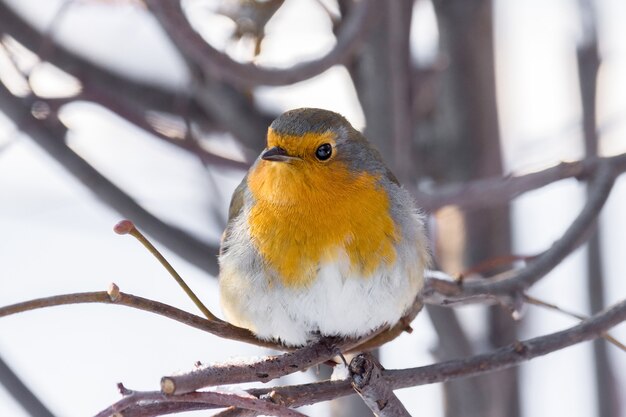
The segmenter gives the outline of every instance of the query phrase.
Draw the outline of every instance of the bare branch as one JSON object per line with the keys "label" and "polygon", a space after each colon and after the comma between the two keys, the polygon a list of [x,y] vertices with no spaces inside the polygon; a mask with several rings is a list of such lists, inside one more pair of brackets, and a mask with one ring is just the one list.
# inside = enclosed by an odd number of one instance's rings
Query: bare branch
{"label": "bare branch", "polygon": [[357,355],[349,365],[351,382],[355,390],[361,397],[376,417],[410,417],[409,413],[393,392],[387,381],[382,376],[383,369],[379,362],[370,353]]}
{"label": "bare branch", "polygon": [[[608,309],[568,329],[551,334],[512,344],[494,351],[461,359],[451,360],[431,365],[400,370],[383,370],[381,374],[392,390],[475,376],[511,367],[521,363],[562,349],[575,344],[594,339],[605,333],[611,328],[626,320],[626,299]],[[342,380],[327,381],[291,386],[247,389],[248,393],[258,398],[268,395],[279,398],[284,405],[291,407],[299,407],[354,394],[350,378]],[[167,403],[170,398],[178,398],[178,396],[162,396],[162,404]],[[139,413],[142,406],[136,406],[130,409],[134,413]],[[229,417],[240,414],[229,412]],[[145,414],[131,414],[135,416]],[[160,392],[153,395],[162,395]]]}
{"label": "bare branch", "polygon": [[[270,358],[265,366],[268,366],[268,377],[272,375],[281,376],[291,372],[293,361],[297,358],[303,358],[304,362],[309,361],[313,362],[317,354],[325,355],[323,348],[313,346],[312,352],[298,352],[295,348],[284,346],[280,342],[258,339],[250,330],[238,327],[222,320],[212,321],[163,303],[119,291],[116,285],[112,284],[108,292],[91,292],[66,294],[35,299],[7,306],[0,307],[0,318],[32,310],[62,305],[92,303],[116,304],[134,308],[160,315],[223,338],[234,340],[283,351],[296,350],[297,355],[283,359],[274,360]],[[334,345],[327,339],[328,348],[333,350],[331,357],[341,352],[359,352],[377,347],[397,337],[402,331],[406,331],[410,323],[421,309],[422,305],[418,298],[413,306],[398,323],[390,328],[382,328],[374,331],[370,334],[358,339],[343,338]],[[208,381],[215,381],[219,376],[220,370],[207,370]],[[202,381],[202,375],[197,375],[182,383],[187,387],[196,382]],[[242,378],[250,378],[252,374],[247,370],[238,370]],[[280,370],[280,364],[286,366],[285,370]],[[300,349],[312,348],[310,345]],[[207,385],[195,386],[196,389]],[[327,358],[317,362],[324,362]],[[250,368],[247,364],[243,368]],[[251,380],[258,380],[258,376]]]}
{"label": "bare branch", "polygon": [[[615,175],[611,161],[604,160],[597,170],[593,183],[591,193],[587,202],[576,219],[572,223],[560,239],[555,242],[550,249],[537,257],[526,267],[512,277],[497,281],[489,281],[453,283],[440,280],[432,280],[422,293],[426,301],[438,304],[443,304],[468,301],[477,298],[514,298],[541,279],[582,243],[583,238],[597,218],[599,212],[608,198],[615,180]],[[437,299],[440,295],[444,299]]]}
{"label": "bare branch", "polygon": [[478,180],[466,183],[438,187],[431,192],[417,188],[412,191],[419,206],[425,210],[432,211],[447,205],[455,205],[467,208],[487,207],[505,203],[524,193],[567,178],[586,179],[592,177],[599,167],[606,162],[610,162],[617,173],[622,173],[626,171],[626,154],[621,154],[616,156],[603,158],[589,158],[581,161],[562,163],[553,167],[540,171],[518,176],[497,177]]}
{"label": "bare branch", "polygon": [[[203,410],[219,408],[215,406],[208,406],[207,404],[190,402],[167,402],[163,403],[144,404],[137,406],[130,406],[124,410],[122,416],[125,417],[152,417],[178,413],[192,411]],[[238,408],[237,410],[250,413],[251,416],[257,416],[258,413],[248,410]],[[113,413],[112,417],[117,417],[119,416]]]}
{"label": "bare branch", "polygon": [[215,417],[255,417],[259,414],[253,411],[232,407],[214,415],[212,416]]}
{"label": "bare branch", "polygon": [[[626,300],[625,300],[577,325],[559,332],[510,345],[491,352],[462,359],[452,360],[431,365],[403,370],[386,370],[382,372],[384,376],[394,390],[409,387],[442,382],[458,378],[474,376],[513,366],[525,361],[556,351],[575,344],[596,338],[607,331],[612,327],[626,320]],[[266,394],[270,389],[277,392],[290,406],[298,407],[332,399],[337,397],[353,394],[349,380],[339,380],[292,386],[257,389],[251,389],[247,391],[256,396]]]}
{"label": "bare branch", "polygon": [[323,338],[317,342],[289,353],[277,356],[270,356],[258,361],[247,363],[221,364],[195,370],[190,373],[174,376],[163,377],[161,381],[161,391],[166,394],[184,394],[204,387],[258,381],[267,382],[271,380],[288,374],[307,369],[313,366],[331,359],[339,353],[341,346],[347,342],[340,343],[340,339],[334,338]]}
{"label": "bare branch", "polygon": [[286,349],[277,343],[257,339],[249,330],[237,327],[225,322],[214,322],[163,303],[130,294],[119,292],[113,294],[103,291],[59,295],[36,299],[3,307],[0,307],[0,317],[11,315],[32,310],[55,306],[74,304],[95,303],[113,304],[126,306],[160,315],[180,322],[184,324],[215,335],[221,337],[253,344],[264,347],[279,349]]}
{"label": "bare branch", "polygon": [[225,54],[212,47],[190,26],[179,1],[171,1],[147,0],[146,3],[164,28],[172,40],[183,53],[200,67],[205,69],[213,76],[219,80],[224,80],[243,87],[262,84],[275,86],[292,84],[315,76],[335,65],[345,63],[356,48],[361,42],[368,28],[369,19],[375,13],[374,0],[362,0],[360,5],[347,17],[338,36],[336,45],[328,54],[319,59],[302,63],[286,69],[277,69],[263,68],[250,64],[238,63]]}
{"label": "bare branch", "polygon": [[134,392],[124,398],[96,415],[95,417],[109,417],[130,407],[137,404],[144,404],[151,405],[165,402],[172,403],[182,403],[186,405],[204,404],[208,406],[204,408],[227,407],[234,406],[267,414],[280,417],[306,417],[304,414],[290,409],[284,406],[252,396],[245,396],[231,393],[227,393],[212,391],[206,391],[202,392],[197,392],[181,395],[172,396],[154,392]]}
{"label": "bare branch", "polygon": [[119,212],[122,216],[133,220],[138,226],[157,239],[171,250],[191,263],[213,275],[217,275],[218,269],[216,257],[211,254],[217,254],[217,245],[211,245],[203,242],[179,228],[164,222],[141,206],[64,143],[66,129],[60,123],[48,120],[40,120],[32,117],[30,110],[35,101],[31,98],[22,99],[12,95],[4,85],[0,84],[0,109],[16,124],[17,128],[24,132],[98,197],[111,207]]}
{"label": "bare branch", "polygon": [[433,365],[403,370],[397,370],[385,371],[385,377],[395,389],[444,381],[453,378],[471,376],[506,368],[520,363],[564,348],[579,343],[597,338],[614,326],[626,320],[626,299],[608,309],[591,317],[577,325],[562,331],[513,344],[488,353],[477,355],[470,358],[449,361]]}

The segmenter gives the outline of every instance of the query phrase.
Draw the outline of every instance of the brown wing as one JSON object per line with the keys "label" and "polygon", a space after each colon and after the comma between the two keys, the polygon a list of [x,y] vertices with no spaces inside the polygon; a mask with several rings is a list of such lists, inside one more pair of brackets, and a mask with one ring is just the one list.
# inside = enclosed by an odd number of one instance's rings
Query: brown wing
{"label": "brown wing", "polygon": [[224,243],[232,232],[232,229],[234,221],[239,215],[242,212],[244,204],[244,193],[247,186],[247,174],[241,182],[237,187],[234,192],[230,203],[228,215],[228,221],[225,229],[222,236],[220,248],[220,255],[222,255],[227,248],[224,245]]}

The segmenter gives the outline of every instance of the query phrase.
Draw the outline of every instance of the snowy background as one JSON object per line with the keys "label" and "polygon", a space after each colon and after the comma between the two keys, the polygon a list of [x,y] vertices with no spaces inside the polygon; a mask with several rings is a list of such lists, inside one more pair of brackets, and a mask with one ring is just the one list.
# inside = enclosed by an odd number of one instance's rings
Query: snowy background
{"label": "snowy background", "polygon": [[[121,217],[103,205],[0,114],[0,306],[54,294],[104,290],[113,281],[121,290],[193,311],[194,306],[153,258],[131,238],[114,235],[111,228]],[[236,356],[256,356],[268,353],[259,348],[224,340],[154,315],[111,305],[76,305],[36,311],[0,319],[0,355],[57,416],[91,416],[118,399],[117,381],[137,390],[157,390],[160,376],[191,368],[195,361],[216,362]],[[565,160],[580,159],[583,152],[574,46],[580,39],[580,18],[574,0],[494,0],[498,98],[507,171],[521,174]],[[150,139],[147,135],[96,105],[76,104],[63,111],[62,118],[71,128],[70,145],[152,212],[167,218],[209,241],[217,241],[225,219],[228,197],[245,173],[223,170],[210,172],[188,153]],[[91,59],[123,73],[183,89],[189,79],[181,61],[149,13],[134,3],[77,1],[54,28],[54,38]],[[590,343],[585,343],[521,365],[523,412],[525,416],[589,416],[595,413]],[[626,153],[626,3],[622,0],[598,0],[602,65],[600,72],[598,105],[602,155]],[[548,247],[570,223],[582,205],[585,189],[574,181],[564,181],[521,196],[513,204],[515,253],[534,254]],[[307,41],[320,55],[334,43],[323,11],[314,0],[289,0],[268,26],[263,58],[269,62],[287,65],[302,58],[296,45]],[[358,127],[363,127],[364,119],[345,69],[333,67],[317,78],[288,87],[256,89],[255,100],[274,111],[304,106],[325,107],[342,113]],[[620,180],[600,218],[609,305],[626,297],[626,181]],[[532,289],[531,293],[572,311],[587,312],[584,275],[585,259],[582,248]],[[433,363],[430,351],[437,341],[425,312],[416,319],[413,335],[404,335],[381,350],[381,361],[388,369]],[[164,254],[213,311],[219,311],[216,281],[163,248]],[[439,385],[399,390],[400,397],[415,416],[444,416]],[[416,7],[414,39],[416,54],[432,54],[438,40],[431,3],[423,1]],[[531,307],[523,320],[522,339],[548,333],[575,324],[572,319]],[[8,2],[41,30],[48,28],[63,0],[13,0]],[[67,87],[52,72],[43,70],[35,82],[42,92]],[[0,386],[0,416],[27,415]],[[484,313],[480,307],[465,307],[459,311],[465,325],[476,335],[484,331],[472,318]],[[626,354],[608,346],[622,387],[626,387]],[[214,33],[208,35],[218,47],[226,38],[229,26],[216,20]],[[291,383],[315,380],[313,374],[299,374],[286,378]],[[316,416],[326,415],[326,404],[302,410]],[[626,342],[626,325],[614,329],[613,335]],[[0,59],[0,76],[7,66]],[[210,214],[215,210],[222,215],[221,220]],[[626,416],[626,397],[621,406]]]}

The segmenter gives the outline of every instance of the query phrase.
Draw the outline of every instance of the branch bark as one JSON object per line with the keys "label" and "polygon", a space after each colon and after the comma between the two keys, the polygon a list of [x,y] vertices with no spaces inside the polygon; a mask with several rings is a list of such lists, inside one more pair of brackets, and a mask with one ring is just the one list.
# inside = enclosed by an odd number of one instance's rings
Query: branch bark
{"label": "branch bark", "polygon": [[[626,299],[573,327],[551,334],[512,344],[490,352],[461,359],[452,360],[425,366],[400,370],[383,370],[382,375],[389,387],[394,390],[404,388],[448,381],[455,379],[471,377],[511,367],[521,363],[562,349],[572,345],[597,338],[614,326],[626,320]],[[251,388],[246,391],[257,398],[268,395],[281,399],[281,404],[290,407],[299,407],[354,394],[350,377],[342,380],[326,381],[300,385],[264,388]],[[123,412],[136,416],[142,409],[143,405],[134,404]],[[162,397],[162,404],[166,404],[169,397]],[[160,392],[153,393],[162,396]]]}
{"label": "branch bark", "polygon": [[[137,404],[143,404],[153,406],[163,402],[172,403],[182,403],[183,406],[190,406],[194,409],[200,409],[195,406],[200,403],[206,406],[202,409],[220,408],[233,406],[262,413],[280,417],[307,417],[301,413],[281,405],[252,396],[246,396],[237,394],[211,391],[206,392],[195,392],[182,395],[170,396],[154,392],[134,392],[97,414],[95,417],[107,417],[121,415],[116,413],[124,411],[131,406]],[[124,416],[128,415],[124,412]]]}
{"label": "branch bark", "polygon": [[351,384],[355,390],[374,414],[377,417],[411,417],[407,410],[395,395],[387,382],[383,377],[383,368],[373,355],[366,353],[355,356],[349,365]]}
{"label": "branch bark", "polygon": [[222,364],[195,370],[189,373],[175,376],[164,376],[161,381],[161,391],[165,394],[185,394],[205,387],[258,381],[265,382],[292,373],[304,370],[331,359],[341,352],[341,346],[346,344],[345,340],[342,345],[339,339],[333,338],[323,338],[317,342],[283,355],[267,357],[259,361],[248,363]]}
{"label": "branch bark", "polygon": [[0,317],[6,316],[37,309],[63,305],[91,303],[99,303],[121,305],[157,314],[180,322],[184,324],[215,335],[221,337],[253,344],[264,347],[280,349],[281,345],[273,342],[257,339],[249,330],[237,327],[222,321],[210,321],[204,318],[187,312],[166,304],[134,295],[116,291],[115,293],[103,291],[91,292],[66,294],[42,298],[32,300],[3,307],[0,307]]}

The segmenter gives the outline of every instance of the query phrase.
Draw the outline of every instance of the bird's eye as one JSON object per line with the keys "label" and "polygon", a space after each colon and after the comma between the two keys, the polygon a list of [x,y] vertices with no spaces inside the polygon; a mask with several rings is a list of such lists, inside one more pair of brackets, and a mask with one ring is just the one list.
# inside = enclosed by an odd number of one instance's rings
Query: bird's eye
{"label": "bird's eye", "polygon": [[332,147],[330,144],[326,143],[319,146],[316,151],[316,158],[321,161],[324,161],[329,159],[332,153]]}

